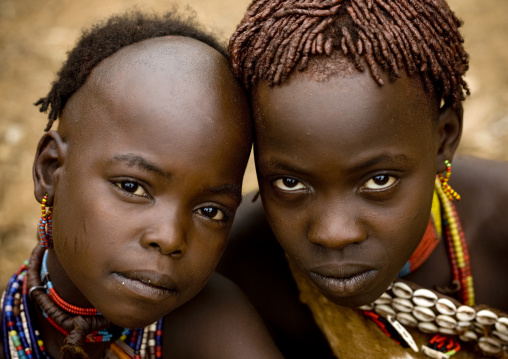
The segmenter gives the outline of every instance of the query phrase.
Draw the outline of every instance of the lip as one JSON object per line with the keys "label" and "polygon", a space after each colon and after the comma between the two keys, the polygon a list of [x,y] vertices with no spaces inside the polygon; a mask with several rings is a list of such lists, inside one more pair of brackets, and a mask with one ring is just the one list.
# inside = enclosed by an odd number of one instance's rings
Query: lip
{"label": "lip", "polygon": [[337,297],[344,297],[356,295],[361,293],[372,286],[378,274],[378,270],[360,265],[334,265],[333,268],[330,266],[317,269],[308,272],[313,281],[321,290],[329,295]]}
{"label": "lip", "polygon": [[166,275],[162,275],[156,272],[150,271],[142,271],[134,270],[136,271],[118,272],[111,273],[113,278],[118,281],[119,286],[141,298],[153,301],[159,301],[167,298],[171,296],[177,296],[180,294],[176,282],[170,277]]}

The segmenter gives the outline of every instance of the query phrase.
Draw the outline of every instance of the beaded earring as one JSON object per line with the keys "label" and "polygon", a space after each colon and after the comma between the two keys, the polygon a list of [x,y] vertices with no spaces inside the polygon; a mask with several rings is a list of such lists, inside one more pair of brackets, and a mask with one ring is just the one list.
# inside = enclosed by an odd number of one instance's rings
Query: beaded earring
{"label": "beaded earring", "polygon": [[41,206],[42,214],[39,223],[39,229],[41,245],[45,248],[49,248],[52,247],[53,240],[52,235],[52,221],[51,216],[52,210],[52,206],[46,206],[47,198],[47,193],[42,200]]}
{"label": "beaded earring", "polygon": [[449,160],[445,160],[446,170],[446,171],[445,175],[439,174],[439,178],[444,192],[450,201],[451,201],[455,198],[458,202],[460,200],[461,196],[454,190],[451,187],[448,183],[451,173],[451,164]]}

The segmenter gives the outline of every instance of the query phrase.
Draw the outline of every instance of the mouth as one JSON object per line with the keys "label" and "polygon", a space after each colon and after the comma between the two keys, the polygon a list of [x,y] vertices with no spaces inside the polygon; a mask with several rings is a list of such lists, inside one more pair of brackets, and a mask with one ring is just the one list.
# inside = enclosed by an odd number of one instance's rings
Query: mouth
{"label": "mouth", "polygon": [[342,267],[333,274],[327,271],[321,271],[317,272],[311,271],[309,274],[314,283],[325,293],[330,296],[339,297],[344,297],[356,295],[360,293],[371,286],[377,275],[378,271],[374,269],[370,269],[351,267]]}
{"label": "mouth", "polygon": [[171,296],[178,296],[180,293],[174,280],[166,275],[162,275],[156,272],[148,271],[128,271],[130,272],[113,273],[112,275],[117,281],[120,287],[131,292],[137,296],[148,300],[159,301]]}

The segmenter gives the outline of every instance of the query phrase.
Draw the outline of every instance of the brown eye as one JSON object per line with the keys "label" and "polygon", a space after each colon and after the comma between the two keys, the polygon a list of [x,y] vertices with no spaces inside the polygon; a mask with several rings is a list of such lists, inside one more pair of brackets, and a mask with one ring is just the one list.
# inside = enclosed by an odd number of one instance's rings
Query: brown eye
{"label": "brown eye", "polygon": [[219,209],[215,207],[205,207],[198,210],[198,212],[202,215],[213,220],[220,221],[224,219],[224,212]]}
{"label": "brown eye", "polygon": [[136,182],[132,181],[123,181],[115,183],[115,185],[124,191],[137,196],[146,196],[147,194],[145,190],[141,185]]}
{"label": "brown eye", "polygon": [[304,189],[307,187],[299,181],[293,178],[288,177],[284,177],[278,179],[273,182],[276,187],[282,190],[287,191],[295,191],[299,190]]}
{"label": "brown eye", "polygon": [[365,189],[376,190],[380,190],[388,188],[395,184],[397,180],[395,177],[387,175],[376,175],[367,181],[364,185]]}

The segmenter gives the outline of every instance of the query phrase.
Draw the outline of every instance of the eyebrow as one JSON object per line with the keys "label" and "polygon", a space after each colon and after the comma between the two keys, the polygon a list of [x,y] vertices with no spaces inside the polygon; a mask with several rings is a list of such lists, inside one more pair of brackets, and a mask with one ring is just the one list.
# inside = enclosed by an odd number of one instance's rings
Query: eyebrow
{"label": "eyebrow", "polygon": [[[138,155],[132,154],[124,154],[120,155],[116,155],[108,161],[109,163],[116,162],[126,162],[129,167],[137,166],[141,169],[146,171],[151,172],[159,176],[169,179],[172,178],[170,174],[163,171],[159,168],[142,157]],[[236,184],[225,184],[215,187],[211,187],[206,189],[208,192],[216,194],[225,194],[232,195],[239,204],[242,202],[241,186]]]}
{"label": "eyebrow", "polygon": [[[375,157],[371,158],[364,161],[354,165],[347,170],[350,172],[359,172],[368,168],[376,165],[380,163],[387,165],[393,164],[394,165],[399,165],[402,163],[408,166],[411,162],[411,158],[403,154],[383,153]],[[269,167],[271,168],[298,174],[303,175],[312,175],[312,173],[303,168],[295,166],[289,163],[285,162],[281,162],[271,159],[268,160],[259,164],[259,168]]]}
{"label": "eyebrow", "polygon": [[407,156],[403,154],[397,154],[383,153],[375,157],[366,160],[366,161],[353,165],[349,170],[353,172],[358,172],[381,163],[384,165],[390,164],[397,165],[403,164],[407,165],[411,163],[411,159]]}
{"label": "eyebrow", "polygon": [[269,159],[268,161],[261,162],[258,167],[263,168],[268,167],[271,169],[286,171],[288,172],[295,173],[302,175],[306,175],[310,173],[304,169],[299,167],[294,166],[291,164],[284,161],[278,161],[273,159]]}
{"label": "eyebrow", "polygon": [[170,174],[166,173],[153,164],[148,161],[142,157],[138,155],[130,154],[124,154],[120,155],[116,155],[108,161],[109,163],[118,162],[126,162],[129,167],[133,167],[136,166],[141,169],[150,172],[162,177],[169,178],[172,176]]}
{"label": "eyebrow", "polygon": [[219,194],[224,194],[233,196],[238,203],[239,204],[240,204],[242,200],[241,187],[240,185],[234,184],[226,184],[216,187],[212,187],[207,189],[209,192]]}

